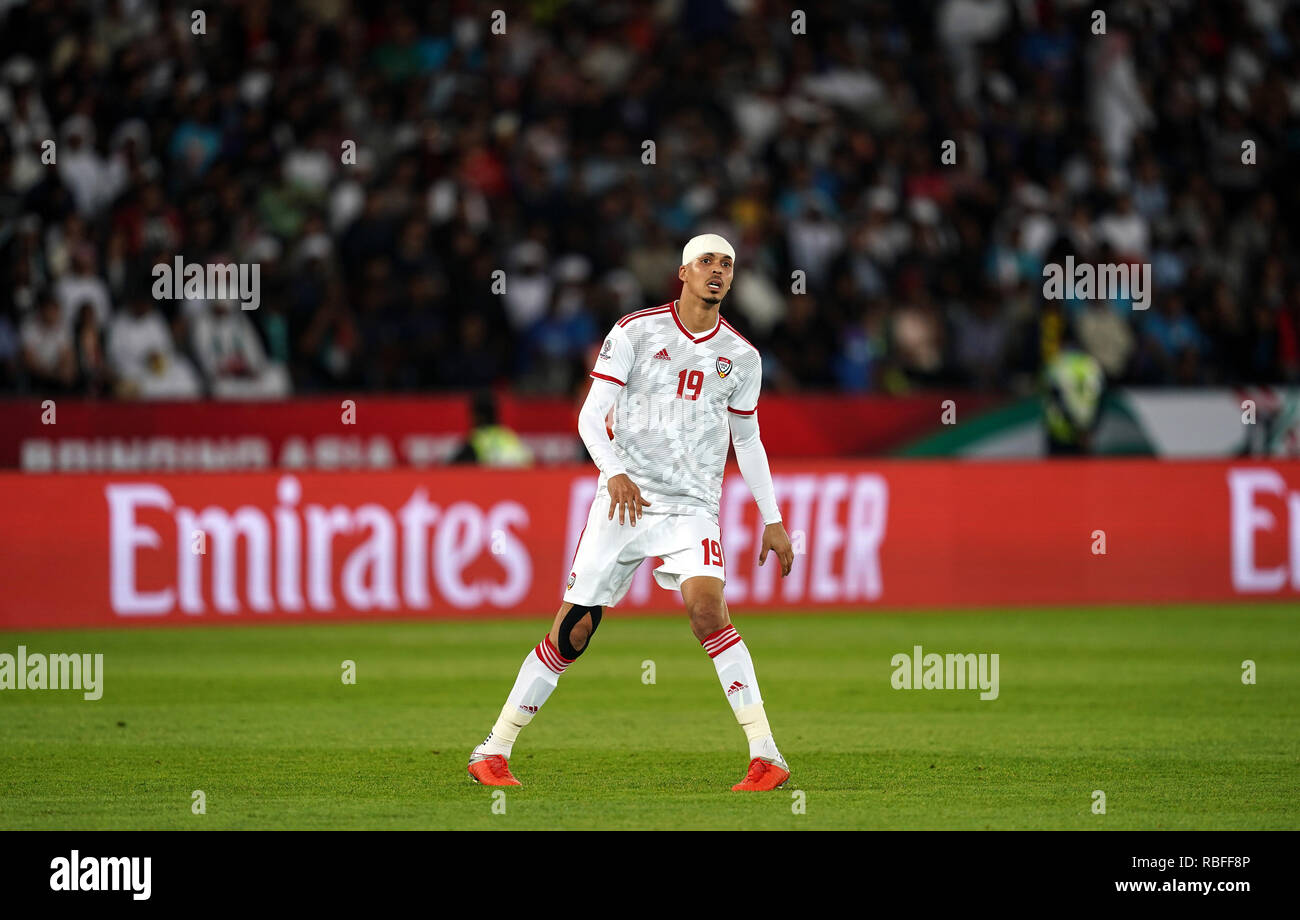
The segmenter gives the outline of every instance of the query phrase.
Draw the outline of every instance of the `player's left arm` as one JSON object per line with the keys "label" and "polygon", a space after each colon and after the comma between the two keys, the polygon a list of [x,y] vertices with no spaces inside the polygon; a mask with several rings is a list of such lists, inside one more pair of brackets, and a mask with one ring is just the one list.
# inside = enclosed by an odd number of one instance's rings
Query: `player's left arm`
{"label": "player's left arm", "polygon": [[757,361],[748,378],[742,381],[728,406],[731,438],[740,471],[757,504],[765,526],[762,538],[759,560],[760,565],[764,564],[769,551],[775,552],[781,563],[783,578],[791,571],[794,555],[791,541],[784,528],[777,503],[767,455],[761,440],[757,418],[757,403],[761,377],[761,363]]}

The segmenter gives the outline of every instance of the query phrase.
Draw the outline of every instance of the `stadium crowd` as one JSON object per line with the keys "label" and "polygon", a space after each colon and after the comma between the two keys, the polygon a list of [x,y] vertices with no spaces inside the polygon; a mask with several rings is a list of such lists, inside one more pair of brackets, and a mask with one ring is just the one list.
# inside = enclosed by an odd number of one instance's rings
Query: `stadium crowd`
{"label": "stadium crowd", "polygon": [[[696,232],[720,232],[737,246],[737,278],[723,312],[763,351],[767,387],[896,393],[936,385],[1028,392],[1045,361],[1067,341],[1093,354],[1113,384],[1196,385],[1300,381],[1300,182],[1300,7],[1288,0],[1159,0],[1110,4],[1101,35],[1090,3],[1043,0],[805,2],[806,31],[785,6],[750,0],[439,3],[244,0],[207,6],[201,32],[192,8],[163,0],[0,0],[0,391],[133,397],[272,396],[341,388],[417,390],[506,384],[522,392],[567,393],[580,384],[606,329],[621,314],[673,298],[681,243]],[[1126,299],[1044,301],[1042,266],[1069,256],[1081,262],[1150,264],[1154,296],[1145,311]],[[261,305],[154,298],[151,268],[181,255],[189,263],[257,263]],[[495,8],[505,10],[504,35],[493,31]]]}

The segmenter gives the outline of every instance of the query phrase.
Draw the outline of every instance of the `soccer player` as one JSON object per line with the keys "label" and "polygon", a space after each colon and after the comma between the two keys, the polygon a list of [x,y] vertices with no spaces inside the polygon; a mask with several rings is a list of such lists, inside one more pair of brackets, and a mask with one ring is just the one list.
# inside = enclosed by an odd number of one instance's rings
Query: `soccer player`
{"label": "soccer player", "polygon": [[[678,301],[626,315],[610,330],[590,375],[594,379],[579,416],[579,432],[600,472],[596,495],[576,550],[563,601],[548,635],[526,656],[508,698],[488,737],[472,752],[467,770],[475,781],[490,785],[519,785],[507,766],[514,742],[555,689],[562,674],[586,650],[607,606],[617,605],[628,592],[635,570],[645,558],[660,557],[663,563],[652,573],[661,587],[681,591],[692,630],[714,664],[723,690],[750,744],[748,775],[732,790],[771,790],[783,786],[791,775],[769,728],[750,652],[731,622],[723,591],[725,576],[718,511],[729,438],[765,525],[758,562],[764,565],[770,550],[779,559],[783,576],[790,573],[794,553],[780,515],[756,416],[761,380],[760,353],[720,315],[719,306],[731,287],[735,253],[723,237],[709,233],[692,238],[683,249],[679,272],[684,287]],[[612,442],[605,425],[610,408],[616,408]]]}

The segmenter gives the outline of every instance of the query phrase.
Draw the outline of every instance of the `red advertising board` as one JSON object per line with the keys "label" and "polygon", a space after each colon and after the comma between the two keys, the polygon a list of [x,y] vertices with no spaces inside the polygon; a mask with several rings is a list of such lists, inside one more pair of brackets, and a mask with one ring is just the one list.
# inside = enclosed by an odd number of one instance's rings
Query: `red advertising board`
{"label": "red advertising board", "polygon": [[[433,467],[445,464],[463,442],[470,424],[470,398],[465,395],[401,397],[342,394],[263,403],[221,402],[131,403],[65,399],[0,401],[0,468],[40,472],[196,472],[270,470],[372,470]],[[764,396],[759,410],[766,448],[772,457],[842,457],[886,452],[939,427],[945,399],[952,399],[964,417],[992,403],[987,395],[937,393],[905,397]],[[587,461],[576,432],[578,402],[561,398],[520,397],[503,391],[497,401],[501,422],[521,434],[541,464],[562,464]]]}
{"label": "red advertising board", "polygon": [[[426,472],[114,476],[1,474],[0,628],[22,628],[411,617],[547,616],[556,608],[596,481],[588,467],[516,472],[469,469]],[[1134,460],[1019,463],[896,462],[775,464],[777,497],[799,554],[790,577],[781,579],[773,560],[757,565],[760,523],[745,483],[733,472],[727,476],[720,513],[731,607],[792,610],[1300,598],[1300,463],[1186,463]],[[681,600],[652,583],[650,561],[642,566],[619,613],[677,608]]]}

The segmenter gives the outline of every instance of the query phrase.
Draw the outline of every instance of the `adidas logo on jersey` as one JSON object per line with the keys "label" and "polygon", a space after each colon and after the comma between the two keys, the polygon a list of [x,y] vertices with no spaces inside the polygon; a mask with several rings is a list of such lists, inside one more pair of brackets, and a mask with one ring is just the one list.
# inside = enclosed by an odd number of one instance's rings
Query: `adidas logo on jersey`
{"label": "adidas logo on jersey", "polygon": [[666,348],[662,348],[659,352],[654,355],[655,359],[671,360]]}
{"label": "adidas logo on jersey", "polygon": [[745,689],[747,685],[745,685],[739,681],[733,681],[732,685],[726,691],[727,696],[729,696],[735,692]]}

